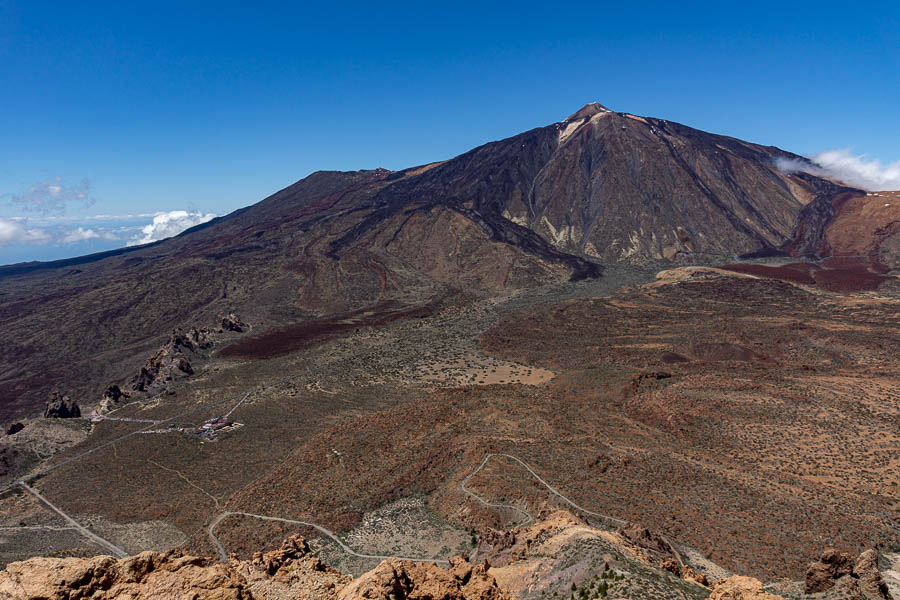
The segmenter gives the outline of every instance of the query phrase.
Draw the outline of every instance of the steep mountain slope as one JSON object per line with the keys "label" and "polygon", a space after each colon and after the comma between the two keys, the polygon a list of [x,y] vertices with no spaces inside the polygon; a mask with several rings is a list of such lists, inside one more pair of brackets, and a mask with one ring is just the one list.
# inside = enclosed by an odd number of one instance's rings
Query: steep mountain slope
{"label": "steep mountain slope", "polygon": [[0,420],[37,412],[51,388],[59,387],[84,403],[96,402],[109,381],[126,382],[174,327],[210,326],[221,312],[236,312],[261,332],[360,309],[377,321],[386,313],[431,312],[448,303],[507,293],[545,283],[602,276],[602,262],[693,259],[775,252],[785,246],[800,254],[820,247],[834,198],[856,192],[805,174],[784,175],[772,165],[776,157],[800,158],[782,151],[700,131],[666,121],[613,112],[591,103],[564,121],[484,145],[451,160],[400,171],[317,172],[257,204],[162,242],[77,259],[0,267],[0,322],[8,341],[0,350]]}

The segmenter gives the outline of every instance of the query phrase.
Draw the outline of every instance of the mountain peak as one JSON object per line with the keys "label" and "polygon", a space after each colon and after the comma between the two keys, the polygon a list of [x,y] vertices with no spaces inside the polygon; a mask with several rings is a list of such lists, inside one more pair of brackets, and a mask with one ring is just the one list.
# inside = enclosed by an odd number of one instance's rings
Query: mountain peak
{"label": "mountain peak", "polygon": [[566,120],[567,121],[592,117],[596,114],[604,112],[610,112],[609,109],[597,102],[592,102],[585,105],[576,112],[569,116]]}

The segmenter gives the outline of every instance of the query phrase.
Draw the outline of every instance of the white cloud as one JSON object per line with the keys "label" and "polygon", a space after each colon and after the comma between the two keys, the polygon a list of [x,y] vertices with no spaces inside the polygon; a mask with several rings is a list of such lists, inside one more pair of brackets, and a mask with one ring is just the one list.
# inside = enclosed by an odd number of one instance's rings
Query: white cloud
{"label": "white cloud", "polygon": [[34,184],[21,194],[4,194],[10,203],[25,210],[42,214],[60,214],[64,212],[68,204],[80,204],[86,206],[93,204],[94,200],[90,195],[91,183],[88,179],[84,179],[78,184],[71,185],[64,183],[61,177],[57,177]]}
{"label": "white cloud", "polygon": [[144,244],[153,242],[174,236],[189,228],[207,222],[217,216],[211,213],[190,212],[181,210],[157,213],[154,217],[152,223],[141,228],[141,235],[134,238],[128,242],[128,246]]}
{"label": "white cloud", "polygon": [[102,229],[98,231],[93,229],[79,227],[63,234],[59,241],[67,244],[80,242],[95,239],[101,239],[107,241],[114,241],[122,239],[114,233]]}
{"label": "white cloud", "polygon": [[60,240],[63,243],[74,243],[101,237],[92,229],[85,229],[79,226],[77,229],[71,230],[62,236]]}
{"label": "white cloud", "polygon": [[884,164],[876,159],[867,160],[865,155],[853,155],[848,149],[826,151],[811,157],[810,162],[794,159],[776,159],[776,166],[785,173],[804,172],[837,180],[849,185],[872,191],[900,189],[900,161]]}
{"label": "white cloud", "polygon": [[0,217],[0,246],[3,246],[15,243],[44,244],[50,242],[50,237],[44,230],[27,228],[22,220]]}

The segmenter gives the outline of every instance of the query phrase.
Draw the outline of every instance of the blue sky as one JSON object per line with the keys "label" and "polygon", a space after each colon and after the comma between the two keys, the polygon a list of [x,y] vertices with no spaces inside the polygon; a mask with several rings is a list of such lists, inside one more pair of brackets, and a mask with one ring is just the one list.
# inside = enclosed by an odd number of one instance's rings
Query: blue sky
{"label": "blue sky", "polygon": [[[562,119],[591,100],[615,110],[655,116],[809,155],[840,148],[888,164],[900,160],[900,2],[584,3],[557,7],[547,3],[296,3],[292,9],[268,2],[156,2],[135,8],[132,3],[0,1],[0,216],[13,233],[0,249],[0,263],[70,256],[148,238],[179,221],[170,211],[185,211],[184,224],[248,205],[318,169],[399,168],[451,157],[479,144]],[[78,226],[97,235],[74,243]],[[112,222],[95,216],[134,216]],[[166,222],[153,230],[153,214]]]}

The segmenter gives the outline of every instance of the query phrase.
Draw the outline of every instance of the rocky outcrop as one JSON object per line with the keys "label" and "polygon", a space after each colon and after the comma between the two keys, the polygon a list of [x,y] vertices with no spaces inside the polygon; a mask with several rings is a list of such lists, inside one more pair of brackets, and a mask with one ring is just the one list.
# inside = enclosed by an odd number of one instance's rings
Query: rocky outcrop
{"label": "rocky outcrop", "polygon": [[682,574],[681,568],[679,564],[675,559],[671,558],[664,558],[659,561],[659,568],[663,570],[667,571],[681,578]]}
{"label": "rocky outcrop", "polygon": [[723,580],[716,584],[708,600],[785,600],[782,596],[771,594],[763,591],[763,586],[761,582],[753,578],[735,575]]}
{"label": "rocky outcrop", "polygon": [[854,559],[851,554],[839,552],[832,548],[825,550],[820,560],[809,565],[805,578],[805,593],[812,594],[824,592],[835,589],[844,597],[878,600],[886,600],[892,598],[878,569],[877,562],[878,558],[877,551],[873,549],[866,550]]}
{"label": "rocky outcrop", "polygon": [[273,575],[285,566],[297,561],[305,559],[312,559],[307,562],[313,570],[325,570],[325,566],[318,558],[313,556],[305,539],[299,536],[293,536],[284,541],[279,549],[268,553],[256,552],[252,559],[251,564],[264,570],[268,575]]}
{"label": "rocky outcrop", "polygon": [[191,328],[186,331],[179,328],[174,330],[172,334],[164,345],[151,357],[147,361],[138,375],[134,378],[132,387],[136,391],[151,392],[180,375],[192,375],[194,370],[186,354],[188,352],[195,353],[208,348],[212,345],[208,329]]}
{"label": "rocky outcrop", "polygon": [[682,577],[687,581],[695,583],[704,587],[710,587],[710,583],[708,577],[703,573],[698,571],[686,565],[682,573]]}
{"label": "rocky outcrop", "polygon": [[176,346],[183,347],[195,352],[199,350],[211,347],[212,343],[209,330],[205,328],[198,329],[193,327],[185,332],[181,328],[174,330],[169,342]]}
{"label": "rocky outcrop", "polygon": [[805,578],[805,593],[812,594],[824,592],[835,589],[844,597],[884,600],[892,598],[878,568],[878,555],[875,549],[866,550],[854,559],[852,555],[830,548],[825,550],[820,560],[809,565]]}
{"label": "rocky outcrop", "polygon": [[227,314],[220,314],[219,317],[220,326],[223,331],[229,331],[241,333],[248,329],[249,325],[241,320],[235,313],[229,313]]}
{"label": "rocky outcrop", "polygon": [[805,593],[810,594],[823,592],[832,588],[837,580],[852,573],[854,561],[853,557],[846,553],[841,553],[830,547],[824,551],[820,561],[810,564],[805,575]]}
{"label": "rocky outcrop", "polygon": [[99,407],[100,413],[106,413],[120,407],[130,396],[129,394],[121,390],[118,385],[110,384],[102,394]]}
{"label": "rocky outcrop", "polygon": [[327,566],[313,554],[302,537],[294,536],[284,541],[278,550],[255,554],[251,561],[242,561],[232,558],[227,564],[185,555],[178,550],[165,553],[146,552],[119,560],[106,556],[90,558],[37,558],[11,563],[0,574],[0,600],[109,600],[118,599],[139,600],[254,600],[296,599],[301,600],[390,600],[510,600],[488,571],[488,563],[474,566],[462,557],[451,558],[449,570],[428,564],[389,559],[356,580]]}
{"label": "rocky outcrop", "polygon": [[90,558],[35,558],[10,564],[0,574],[0,599],[33,600],[74,600],[78,599],[107,600],[127,598],[131,600],[167,600],[175,598],[191,598],[197,600],[249,600],[253,598],[244,579],[230,566],[211,562],[206,559],[181,555],[178,551],[165,554],[146,552],[120,560],[105,556]]}
{"label": "rocky outcrop", "polygon": [[671,553],[671,548],[663,537],[638,524],[627,524],[619,529],[618,532],[626,541],[641,549],[649,550],[666,554]]}
{"label": "rocky outcrop", "polygon": [[516,543],[517,539],[515,530],[507,530],[487,529],[481,533],[479,537],[480,543],[491,548],[494,551],[502,551],[513,547]]}
{"label": "rocky outcrop", "polygon": [[455,557],[450,560],[450,569],[443,569],[434,564],[416,563],[394,559],[385,560],[374,569],[361,576],[342,590],[338,596],[339,600],[506,600],[508,596],[497,584],[496,580],[488,573],[489,565],[485,563],[473,567],[465,557]]}
{"label": "rocky outcrop", "polygon": [[232,561],[233,565],[247,580],[254,597],[263,599],[304,598],[319,600],[330,600],[336,597],[337,593],[351,581],[351,577],[327,566],[317,557],[312,554],[308,545],[302,537],[294,536],[283,542],[278,550],[266,553],[256,552],[250,562]]}
{"label": "rocky outcrop", "polygon": [[47,401],[44,413],[44,418],[76,418],[81,416],[80,408],[76,401],[70,399],[68,395],[62,395],[59,391],[54,390]]}
{"label": "rocky outcrop", "polygon": [[893,599],[882,576],[878,568],[878,556],[877,551],[873,549],[869,549],[859,555],[853,567],[853,575],[857,581],[857,586],[862,593],[864,597],[874,599]]}

